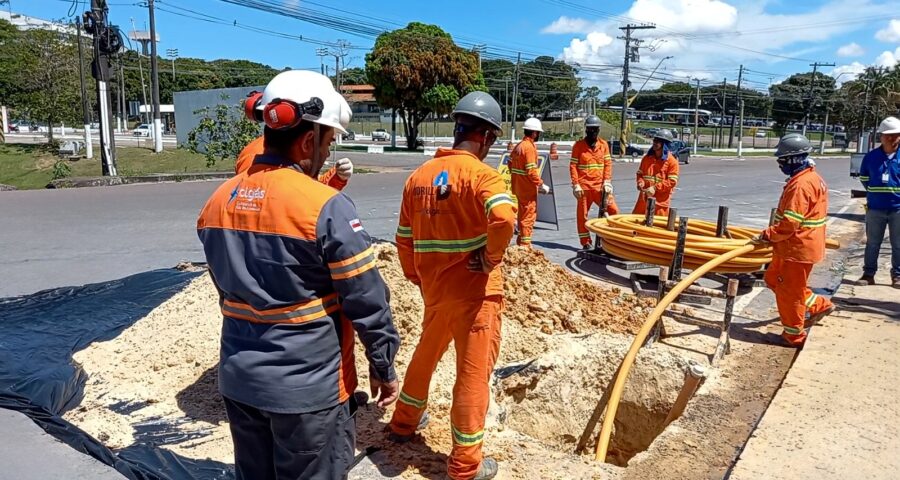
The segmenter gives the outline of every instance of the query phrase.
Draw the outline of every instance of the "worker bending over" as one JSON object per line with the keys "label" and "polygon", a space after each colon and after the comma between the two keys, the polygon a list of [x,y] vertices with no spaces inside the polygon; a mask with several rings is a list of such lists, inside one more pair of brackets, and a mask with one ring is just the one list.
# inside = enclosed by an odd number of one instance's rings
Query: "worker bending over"
{"label": "worker bending over", "polygon": [[[353,171],[353,164],[349,158],[341,158],[327,171],[318,175],[319,182],[330,186],[340,191],[346,186]],[[249,143],[239,154],[235,164],[235,173],[239,174],[249,169],[258,155],[264,154],[264,137],[260,136]],[[244,103],[244,111],[248,119],[258,122],[262,122],[263,109],[261,103],[264,95],[255,91],[250,93]],[[348,112],[352,110],[341,95],[339,101],[342,108]]]}
{"label": "worker bending over", "polygon": [[436,156],[421,166],[409,177],[404,188],[396,237],[401,265],[406,278],[420,287],[425,305],[423,331],[407,370],[397,406],[390,424],[390,439],[400,443],[410,440],[424,419],[433,372],[452,340],[455,347],[457,366],[451,411],[452,448],[448,461],[448,473],[451,479],[492,479],[498,471],[497,462],[482,455],[485,419],[489,403],[489,380],[499,352],[503,303],[503,282],[500,265],[514,230],[516,207],[499,172],[482,162],[502,132],[500,105],[486,92],[472,92],[461,99],[452,114],[455,123],[453,148],[439,150]]}
{"label": "worker bending over", "polygon": [[290,71],[277,75],[266,88],[260,105],[265,123],[263,154],[256,156],[252,167],[222,184],[211,196],[198,218],[198,232],[208,262],[211,278],[219,292],[223,320],[218,376],[233,439],[236,479],[344,479],[354,458],[356,406],[353,395],[357,382],[354,354],[354,329],[364,345],[371,374],[371,389],[381,407],[395,401],[399,390],[393,362],[400,342],[392,322],[387,288],[376,267],[370,239],[360,222],[355,207],[346,196],[315,180],[328,154],[335,132],[344,132],[351,116],[326,77],[314,72]]}
{"label": "worker bending over", "polygon": [[523,140],[517,144],[511,155],[509,166],[511,179],[511,190],[518,203],[518,245],[531,246],[533,229],[537,214],[537,193],[549,194],[551,190],[549,186],[544,184],[537,166],[538,158],[537,148],[535,144],[543,131],[541,121],[536,118],[528,118],[525,122]]}
{"label": "worker bending over", "polygon": [[765,274],[766,285],[774,292],[783,330],[781,337],[774,337],[773,343],[794,347],[802,347],[807,335],[805,329],[834,311],[834,305],[826,298],[813,293],[807,286],[809,276],[814,265],[824,259],[828,205],[828,189],[823,179],[816,171],[808,152],[812,150],[809,140],[801,134],[793,133],[781,137],[775,153],[780,170],[789,177],[782,193],[773,224],[750,242],[767,242],[772,244],[773,259]]}
{"label": "worker bending over", "polygon": [[642,215],[647,213],[647,199],[655,198],[655,216],[668,216],[672,196],[678,182],[679,166],[677,158],[669,150],[671,143],[674,139],[673,134],[667,129],[661,129],[654,135],[652,148],[643,158],[636,175],[636,182],[639,193],[636,204],[632,213]]}
{"label": "worker bending over", "polygon": [[585,137],[574,144],[570,161],[569,170],[574,196],[577,202],[576,220],[578,236],[582,248],[588,250],[593,248],[590,236],[586,224],[591,207],[596,204],[601,207],[602,195],[605,190],[607,194],[607,203],[606,212],[610,215],[617,215],[619,211],[613,196],[612,175],[612,160],[608,143],[599,137],[601,123],[599,117],[590,114],[585,121]]}

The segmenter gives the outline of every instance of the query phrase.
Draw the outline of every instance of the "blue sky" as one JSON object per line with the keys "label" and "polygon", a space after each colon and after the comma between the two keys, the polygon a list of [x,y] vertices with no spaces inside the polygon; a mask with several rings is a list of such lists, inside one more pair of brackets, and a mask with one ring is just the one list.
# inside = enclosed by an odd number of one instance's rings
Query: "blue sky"
{"label": "blue sky", "polygon": [[[845,81],[867,65],[894,65],[900,57],[900,13],[896,1],[866,0],[806,1],[774,0],[617,0],[601,2],[585,0],[533,0],[477,2],[398,1],[344,0],[338,4],[330,0],[272,0],[262,3],[329,11],[324,5],[335,5],[334,15],[383,28],[394,28],[415,21],[437,24],[452,34],[458,42],[468,45],[483,43],[489,45],[489,56],[514,56],[520,50],[524,56],[549,55],[587,66],[585,84],[595,84],[611,93],[620,88],[616,65],[622,64],[623,42],[615,38],[619,27],[630,21],[655,23],[659,28],[639,33],[645,45],[636,71],[645,78],[660,60],[669,55],[651,81],[650,87],[662,80],[699,78],[704,83],[721,82],[724,77],[734,83],[741,63],[749,69],[745,84],[761,90],[793,73],[810,70],[809,61],[833,62],[838,66],[822,69]],[[277,67],[318,68],[320,61],[314,51],[321,45],[277,37],[191,18],[206,15],[267,31],[331,42],[342,38],[354,46],[347,58],[348,66],[363,66],[365,50],[374,40],[218,0],[158,0],[157,20],[160,49],[177,48],[181,56],[207,58],[245,58]],[[10,0],[12,12],[48,19],[67,18],[73,3],[80,3],[76,11],[84,11],[86,0]],[[111,21],[129,32],[132,18],[140,31],[148,21],[147,10],[127,0],[109,0]]]}

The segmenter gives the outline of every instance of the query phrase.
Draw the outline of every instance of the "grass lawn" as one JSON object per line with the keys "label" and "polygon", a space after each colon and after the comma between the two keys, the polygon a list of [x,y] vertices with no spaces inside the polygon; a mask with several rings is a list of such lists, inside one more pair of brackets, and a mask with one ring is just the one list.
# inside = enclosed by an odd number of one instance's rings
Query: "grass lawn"
{"label": "grass lawn", "polygon": [[[14,186],[20,189],[44,188],[53,178],[54,166],[60,158],[47,149],[45,145],[19,144],[2,144],[0,148],[0,183]],[[155,154],[149,149],[129,147],[118,147],[117,152],[117,163],[118,173],[123,176],[129,176],[153,173],[177,173],[222,171],[233,170],[233,162],[220,163],[211,168],[206,167],[205,156],[191,153],[184,149],[166,150],[159,154]],[[100,176],[102,172],[99,148],[94,147],[94,160],[65,161],[71,169],[70,177],[92,176]]]}

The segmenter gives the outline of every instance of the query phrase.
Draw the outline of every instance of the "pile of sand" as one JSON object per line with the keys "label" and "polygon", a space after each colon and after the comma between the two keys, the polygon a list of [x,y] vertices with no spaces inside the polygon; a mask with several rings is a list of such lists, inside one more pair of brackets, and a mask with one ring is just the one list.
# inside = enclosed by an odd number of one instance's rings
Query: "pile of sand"
{"label": "pile of sand", "polygon": [[[550,262],[539,252],[515,247],[510,249],[505,262],[507,309],[504,315],[502,344],[498,367],[534,359],[538,365],[558,365],[540,381],[528,380],[531,391],[513,395],[528,371],[513,375],[494,386],[496,404],[492,406],[486,452],[508,463],[510,470],[523,472],[513,478],[530,478],[535,458],[546,460],[545,469],[560,462],[590,477],[605,468],[566,453],[551,445],[570,443],[573,434],[585,421],[631,339],[618,333],[635,331],[651,305],[647,301],[587,282]],[[73,356],[90,376],[81,406],[65,417],[112,448],[151,442],[189,458],[233,462],[232,447],[223,407],[215,386],[221,323],[216,291],[205,274],[111,341],[94,344]],[[451,345],[433,377],[429,411],[433,420],[420,439],[401,449],[383,444],[383,429],[392,409],[382,413],[370,405],[359,413],[359,448],[375,445],[390,449],[383,453],[410,477],[443,472],[445,457],[450,448],[449,413],[455,368],[455,354]],[[380,243],[376,248],[379,269],[390,289],[394,321],[403,341],[397,357],[397,372],[403,376],[421,330],[423,306],[419,288],[404,279],[395,247]],[[582,398],[568,423],[548,418],[529,431],[527,417],[566,407],[573,398]],[[357,341],[357,356],[361,390],[369,388],[362,349]],[[680,366],[669,356],[650,362],[658,365],[655,370],[671,368],[680,379]],[[581,339],[594,332],[613,332],[590,336],[593,347],[585,348]],[[532,436],[548,440],[550,447],[535,441]],[[567,374],[578,370],[582,372],[567,381]],[[670,391],[668,383],[659,390]]]}

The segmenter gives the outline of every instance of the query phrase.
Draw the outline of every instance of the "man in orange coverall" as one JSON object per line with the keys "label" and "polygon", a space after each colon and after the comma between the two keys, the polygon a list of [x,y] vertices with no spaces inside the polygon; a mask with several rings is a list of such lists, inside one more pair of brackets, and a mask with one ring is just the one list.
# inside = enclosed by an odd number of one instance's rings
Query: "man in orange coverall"
{"label": "man in orange coverall", "polygon": [[591,207],[595,204],[600,206],[603,190],[607,192],[607,214],[615,215],[620,213],[613,197],[612,176],[612,160],[608,143],[599,137],[600,118],[592,114],[585,119],[585,138],[575,143],[572,151],[569,169],[573,192],[577,202],[577,230],[580,243],[585,250],[593,249],[586,223]]}
{"label": "man in orange coverall", "polygon": [[423,331],[407,370],[398,402],[390,424],[389,440],[400,443],[409,441],[427,421],[426,406],[433,372],[452,340],[456,349],[457,373],[451,410],[452,449],[448,461],[448,473],[451,479],[491,479],[498,473],[498,463],[490,458],[483,458],[482,447],[485,420],[490,398],[489,381],[499,350],[503,301],[503,282],[500,264],[513,233],[516,216],[516,206],[506,189],[505,182],[496,170],[482,162],[502,131],[500,105],[487,93],[476,91],[461,98],[452,115],[455,122],[453,149],[440,149],[436,156],[417,169],[408,179],[404,189],[396,238],[401,265],[406,278],[420,287],[425,305]]}
{"label": "man in orange coverall", "polygon": [[[337,160],[334,166],[326,172],[320,174],[317,178],[319,182],[330,186],[339,191],[343,189],[347,184],[349,179],[353,172],[353,163],[347,158],[342,158]],[[235,165],[235,173],[238,174],[250,168],[256,156],[264,154],[264,137],[260,136],[251,142],[240,152]]]}
{"label": "man in orange coverall", "polygon": [[652,148],[643,158],[636,174],[636,182],[639,193],[637,201],[632,213],[642,215],[647,213],[647,199],[656,198],[654,215],[661,216],[668,215],[672,195],[678,182],[679,166],[677,158],[669,151],[669,147],[674,138],[671,132],[666,129],[661,129],[654,138]]}
{"label": "man in orange coverall", "polygon": [[826,238],[826,225],[828,206],[828,190],[823,178],[815,171],[814,162],[807,157],[812,148],[808,139],[803,135],[792,133],[781,138],[775,153],[781,171],[790,177],[785,185],[775,216],[775,223],[750,242],[757,243],[771,243],[773,248],[773,260],[765,274],[766,285],[774,291],[783,329],[780,337],[772,333],[770,340],[774,343],[792,347],[802,347],[807,335],[806,329],[834,311],[835,307],[829,300],[812,292],[807,285],[808,278],[814,265],[824,259]]}
{"label": "man in orange coverall", "polygon": [[516,197],[518,204],[518,232],[517,245],[531,246],[533,229],[537,214],[537,193],[550,194],[550,187],[543,183],[537,166],[538,154],[535,143],[543,132],[541,122],[536,118],[529,118],[525,121],[524,130],[525,137],[514,149],[511,155],[509,166],[511,181],[511,191]]}

